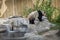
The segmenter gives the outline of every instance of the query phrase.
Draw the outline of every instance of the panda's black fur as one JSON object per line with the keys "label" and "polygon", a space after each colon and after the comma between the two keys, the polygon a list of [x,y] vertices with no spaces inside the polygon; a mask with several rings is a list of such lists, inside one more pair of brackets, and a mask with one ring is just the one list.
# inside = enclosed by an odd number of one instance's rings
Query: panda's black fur
{"label": "panda's black fur", "polygon": [[[38,17],[39,21],[42,21],[42,17],[43,15],[41,11],[39,10],[37,10],[38,14]],[[36,24],[34,22],[35,18],[31,18],[33,19],[29,19],[29,23],[32,24]]]}
{"label": "panda's black fur", "polygon": [[34,22],[35,18],[31,18],[33,19],[29,19],[29,23],[32,24],[36,24]]}
{"label": "panda's black fur", "polygon": [[39,21],[42,21],[42,17],[43,15],[41,11],[40,10],[36,11],[38,12],[38,17]]}

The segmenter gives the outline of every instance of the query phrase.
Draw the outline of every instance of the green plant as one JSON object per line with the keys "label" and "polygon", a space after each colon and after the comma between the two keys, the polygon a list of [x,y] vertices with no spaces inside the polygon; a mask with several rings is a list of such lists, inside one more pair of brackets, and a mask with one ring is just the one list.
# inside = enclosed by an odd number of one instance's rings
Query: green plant
{"label": "green plant", "polygon": [[31,8],[25,7],[23,11],[23,16],[27,17],[27,15],[33,11],[40,9],[39,8],[38,3],[39,5],[39,0],[36,0],[36,4],[32,7],[34,8]]}
{"label": "green plant", "polygon": [[32,8],[24,8],[23,12],[23,16],[26,17],[27,17],[27,15],[33,11]]}
{"label": "green plant", "polygon": [[44,0],[41,6],[40,5],[40,9],[45,11],[46,13],[46,15],[49,21],[52,21],[52,18],[51,17],[55,9],[52,5],[51,7],[52,0],[48,0],[45,2]]}
{"label": "green plant", "polygon": [[59,15],[57,16],[53,19],[52,18],[53,12],[57,10],[57,11],[60,11],[59,9],[55,7],[52,6],[51,3],[52,5],[52,0],[45,0],[47,1],[43,0],[41,4],[42,5],[39,5],[40,1],[41,0],[36,0],[36,4],[32,7],[34,8],[25,8],[23,14],[24,12],[25,17],[26,16],[33,11],[38,10],[42,10],[46,12],[46,15],[49,21],[53,23],[60,23],[60,12],[59,13],[58,13]]}

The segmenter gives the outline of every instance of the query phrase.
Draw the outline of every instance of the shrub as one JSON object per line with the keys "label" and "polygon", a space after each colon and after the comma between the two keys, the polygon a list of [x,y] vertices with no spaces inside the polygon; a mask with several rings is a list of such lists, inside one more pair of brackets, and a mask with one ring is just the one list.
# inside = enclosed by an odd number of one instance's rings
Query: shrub
{"label": "shrub", "polygon": [[[56,24],[60,24],[60,14],[60,9],[57,8],[52,6],[51,3],[52,5],[52,0],[45,0],[47,1],[43,0],[41,4],[42,5],[39,5],[40,1],[39,3],[40,0],[36,0],[36,4],[32,7],[34,8],[25,8],[23,12],[24,16],[26,16],[33,11],[38,10],[42,10],[46,12],[46,15],[49,21]],[[58,13],[53,14],[54,11],[57,11],[55,10],[59,11]],[[52,15],[55,15],[55,18],[53,19],[52,20]],[[57,17],[56,14],[59,14]]]}

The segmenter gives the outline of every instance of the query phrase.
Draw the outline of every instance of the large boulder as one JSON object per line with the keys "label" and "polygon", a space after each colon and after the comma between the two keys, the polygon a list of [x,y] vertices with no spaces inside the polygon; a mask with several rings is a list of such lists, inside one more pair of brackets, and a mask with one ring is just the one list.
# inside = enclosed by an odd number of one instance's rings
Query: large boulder
{"label": "large boulder", "polygon": [[14,26],[18,26],[23,25],[21,24],[28,25],[29,24],[28,20],[25,18],[14,18],[10,19],[10,22],[13,22]]}
{"label": "large boulder", "polygon": [[2,33],[6,32],[6,26],[4,25],[0,25],[0,33]]}

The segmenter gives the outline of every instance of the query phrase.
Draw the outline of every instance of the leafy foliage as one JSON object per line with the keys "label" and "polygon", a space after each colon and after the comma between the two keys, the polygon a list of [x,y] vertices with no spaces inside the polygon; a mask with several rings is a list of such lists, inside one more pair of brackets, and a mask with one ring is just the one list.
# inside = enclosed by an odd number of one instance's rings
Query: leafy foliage
{"label": "leafy foliage", "polygon": [[27,17],[27,15],[33,11],[32,8],[25,8],[23,12],[23,16],[26,17]]}
{"label": "leafy foliage", "polygon": [[[52,6],[51,3],[52,5],[52,0],[45,0],[47,1],[43,0],[41,4],[42,5],[39,5],[40,1],[41,0],[36,0],[36,4],[32,7],[34,8],[25,8],[23,14],[24,12],[25,17],[26,16],[33,11],[38,10],[42,10],[46,12],[46,15],[49,21],[53,23],[59,24],[60,22],[60,14],[60,10],[57,8]],[[55,10],[59,11],[59,13],[55,13],[55,15],[57,14],[59,14],[58,16],[57,16],[53,19],[52,20],[52,15],[54,15],[53,13],[55,11],[57,11]]]}
{"label": "leafy foliage", "polygon": [[50,21],[51,21],[51,17],[54,11],[54,7],[51,6],[52,1],[51,3],[51,1],[53,0],[47,0],[45,3],[44,0],[41,6],[41,10],[44,10],[46,13],[46,15],[49,20]]}

